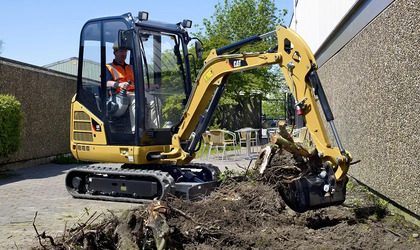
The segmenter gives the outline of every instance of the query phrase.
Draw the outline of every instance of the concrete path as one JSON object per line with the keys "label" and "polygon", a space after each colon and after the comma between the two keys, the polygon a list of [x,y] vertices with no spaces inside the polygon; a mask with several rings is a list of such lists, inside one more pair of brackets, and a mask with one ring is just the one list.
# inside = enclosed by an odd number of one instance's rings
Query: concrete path
{"label": "concrete path", "polygon": [[[37,216],[35,224],[39,233],[45,232],[49,235],[54,236],[63,231],[65,227],[70,228],[78,222],[83,224],[96,210],[97,214],[103,213],[108,214],[107,210],[112,210],[117,212],[142,206],[139,204],[115,202],[98,201],[72,198],[67,192],[64,185],[65,175],[68,170],[79,165],[70,165],[46,164],[42,165],[29,167],[7,172],[0,172],[0,249],[27,249],[38,244],[33,224],[35,214],[37,211]],[[241,171],[249,166],[250,161],[241,157],[234,158],[229,155],[228,160],[212,159],[208,160],[204,159],[198,159],[193,162],[210,163],[219,167],[222,172],[226,169]]]}

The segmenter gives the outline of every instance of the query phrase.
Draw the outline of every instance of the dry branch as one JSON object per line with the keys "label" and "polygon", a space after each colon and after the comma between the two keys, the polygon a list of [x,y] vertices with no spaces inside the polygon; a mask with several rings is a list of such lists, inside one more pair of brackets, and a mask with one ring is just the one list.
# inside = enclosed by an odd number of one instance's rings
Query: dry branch
{"label": "dry branch", "polygon": [[41,247],[43,247],[43,249],[47,249],[42,243],[41,239],[47,239],[49,240],[51,245],[56,247],[57,246],[62,245],[60,244],[56,244],[53,237],[46,235],[45,231],[41,234],[40,235],[35,224],[36,219],[38,211],[36,211],[35,214],[32,225],[33,225],[35,231],[37,235],[38,240]]}
{"label": "dry branch", "polygon": [[167,206],[171,209],[170,210],[175,212],[179,214],[185,218],[191,220],[194,224],[201,225],[202,225],[202,224],[196,221],[190,216],[188,215],[184,212],[172,206],[168,206],[170,205]]}
{"label": "dry branch", "polygon": [[290,141],[286,138],[279,134],[274,134],[271,138],[271,143],[276,144],[280,146],[287,151],[295,155],[299,156],[308,157],[312,156],[312,153],[314,152],[309,152],[308,150],[292,141]]}
{"label": "dry branch", "polygon": [[36,211],[35,214],[32,225],[33,225],[35,231],[37,235],[37,236],[40,246],[44,248],[45,250],[46,248],[42,243],[40,234],[39,234],[35,224],[36,219],[38,211]]}

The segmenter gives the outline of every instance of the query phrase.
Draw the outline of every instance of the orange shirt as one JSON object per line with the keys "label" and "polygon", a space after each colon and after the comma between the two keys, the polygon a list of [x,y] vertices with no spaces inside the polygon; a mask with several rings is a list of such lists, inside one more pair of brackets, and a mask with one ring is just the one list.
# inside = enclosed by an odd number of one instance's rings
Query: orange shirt
{"label": "orange shirt", "polygon": [[[131,83],[127,90],[130,91],[134,91],[134,75],[133,70],[131,65],[127,64],[123,65],[113,62],[112,64],[107,64],[106,66],[112,77],[112,80],[119,82],[127,82]],[[118,88],[116,92],[119,92]]]}

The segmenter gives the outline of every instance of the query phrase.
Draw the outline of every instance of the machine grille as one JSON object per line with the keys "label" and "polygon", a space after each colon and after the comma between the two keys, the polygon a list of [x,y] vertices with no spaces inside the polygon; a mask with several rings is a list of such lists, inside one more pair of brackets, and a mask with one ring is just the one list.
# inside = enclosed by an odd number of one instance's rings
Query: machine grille
{"label": "machine grille", "polygon": [[74,132],[74,140],[81,141],[86,141],[91,142],[93,141],[93,137],[91,132]]}
{"label": "machine grille", "polygon": [[77,111],[75,112],[74,113],[74,118],[75,120],[86,121],[90,121],[90,119],[89,114],[88,116],[85,112],[81,111]]}
{"label": "machine grille", "polygon": [[78,130],[77,132],[75,131],[73,133],[73,139],[77,141],[93,142],[93,135],[91,131],[91,119],[89,115],[82,111],[75,111],[74,114],[74,130]]}
{"label": "machine grille", "polygon": [[91,131],[91,123],[89,122],[85,122],[75,121],[74,124],[74,129],[77,130],[87,131]]}

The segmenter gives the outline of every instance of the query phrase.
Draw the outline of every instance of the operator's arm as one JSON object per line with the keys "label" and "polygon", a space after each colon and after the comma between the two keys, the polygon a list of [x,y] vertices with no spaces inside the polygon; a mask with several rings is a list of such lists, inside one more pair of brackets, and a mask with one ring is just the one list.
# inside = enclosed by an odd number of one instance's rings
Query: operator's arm
{"label": "operator's arm", "polygon": [[118,88],[127,89],[127,87],[131,84],[127,82],[119,82],[112,80],[108,81],[107,82],[107,87],[109,88],[113,88],[117,89]]}
{"label": "operator's arm", "polygon": [[106,74],[106,82],[107,88],[111,88],[118,89],[116,88],[128,89],[126,88],[130,85],[129,84],[128,82],[121,82],[117,80],[114,80],[114,78],[112,74],[111,73],[107,67]]}

